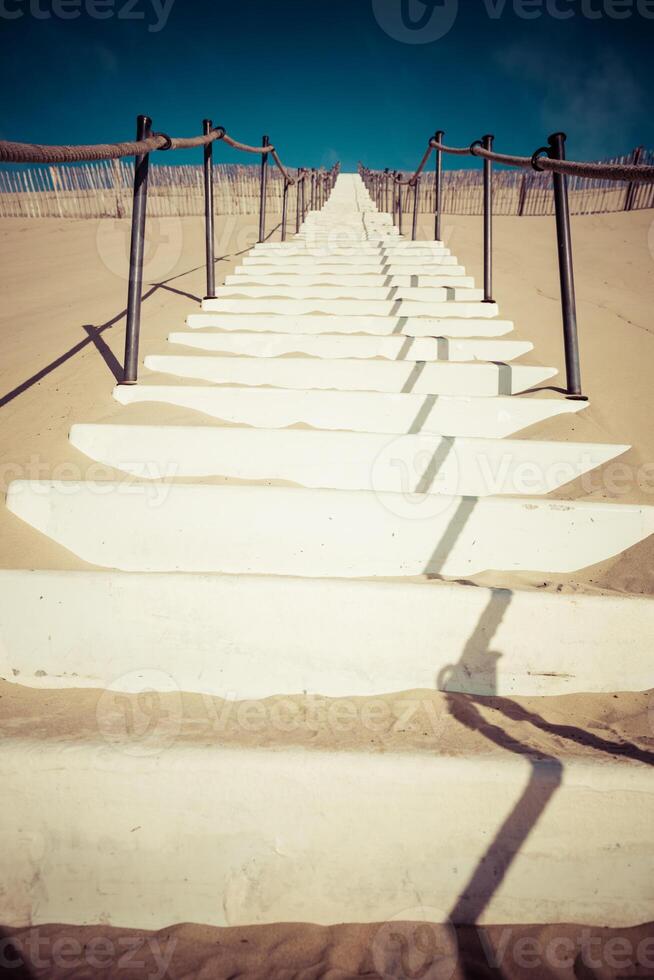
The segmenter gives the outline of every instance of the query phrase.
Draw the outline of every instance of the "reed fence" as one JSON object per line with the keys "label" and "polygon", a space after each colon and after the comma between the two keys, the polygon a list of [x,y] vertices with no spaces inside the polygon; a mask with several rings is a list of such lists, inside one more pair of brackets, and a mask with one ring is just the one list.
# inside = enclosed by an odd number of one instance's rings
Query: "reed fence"
{"label": "reed fence", "polygon": [[[0,217],[118,218],[131,216],[133,199],[134,165],[126,160],[116,159],[74,166],[44,166],[0,171]],[[149,173],[148,214],[155,217],[205,215],[203,165],[151,165]],[[258,214],[260,205],[260,166],[214,164],[214,191],[215,213],[225,215]],[[266,191],[268,211],[281,213],[284,179],[276,168],[270,168]],[[297,171],[289,170],[290,175],[294,177]]]}
{"label": "reed fence", "polygon": [[[554,215],[554,202],[551,174],[544,172],[495,169],[493,184],[493,214],[498,215]],[[613,180],[568,176],[568,190],[571,214],[609,213],[625,210],[629,201],[629,184],[618,184]],[[442,191],[443,213],[462,215],[483,215],[483,172],[479,170],[445,170],[442,175]],[[419,213],[431,213],[435,212],[435,173],[422,173],[420,181]],[[654,184],[633,184],[629,210],[654,208]],[[404,213],[409,214],[413,207],[413,189],[405,185],[402,189]],[[635,152],[599,162],[609,164],[633,164]],[[639,162],[644,165],[654,165],[654,151],[640,151]]]}
{"label": "reed fence", "polygon": [[[0,171],[0,217],[116,218],[131,216],[133,189],[133,163],[117,159],[75,166],[43,166]],[[203,169],[201,165],[154,165],[150,167],[148,210],[153,217],[204,215]],[[552,215],[554,211],[551,176],[543,173],[496,169],[493,190],[493,212],[498,215]],[[224,215],[255,214],[259,211],[260,179],[259,166],[214,164],[215,213]],[[625,210],[629,188],[614,181],[571,176],[568,180],[571,211],[575,214],[607,213]],[[483,182],[481,169],[443,171],[443,213],[477,216],[483,213]],[[272,212],[281,213],[284,179],[276,169],[271,168],[266,192],[268,209]],[[421,177],[419,213],[434,213],[434,173],[423,173]],[[654,208],[654,184],[641,183],[632,188],[630,209]],[[413,188],[403,187],[403,198],[406,214],[412,207]],[[635,154],[631,153],[602,162],[617,164],[632,164]],[[654,165],[654,151],[641,151],[641,164]]]}

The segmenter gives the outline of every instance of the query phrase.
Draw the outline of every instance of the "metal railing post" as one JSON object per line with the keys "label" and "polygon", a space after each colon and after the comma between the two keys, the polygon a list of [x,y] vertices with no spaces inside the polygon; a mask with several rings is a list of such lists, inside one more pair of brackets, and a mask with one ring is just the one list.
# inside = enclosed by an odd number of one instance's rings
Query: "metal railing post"
{"label": "metal railing post", "polygon": [[[268,153],[263,152],[261,158],[260,195],[259,237],[257,241],[263,242],[265,238],[266,210],[267,181],[268,169]],[[269,146],[269,137],[264,134],[262,142],[263,146]]]}
{"label": "metal railing post", "polygon": [[417,226],[418,210],[420,191],[420,174],[416,178],[414,186],[414,201],[412,225],[412,240],[415,241],[417,236]]}
{"label": "metal railing post", "polygon": [[281,240],[283,243],[286,239],[287,214],[288,204],[288,195],[289,183],[284,177],[284,182],[282,202]]}
{"label": "metal railing post", "polygon": [[[583,398],[581,385],[574,277],[567,180],[567,176],[553,171],[552,175],[554,196],[561,295],[567,386],[568,396]],[[554,160],[564,160],[566,135],[560,132],[551,135],[548,139],[548,156]]]}
{"label": "metal railing post", "polygon": [[[441,217],[442,207],[442,151],[436,148],[434,198],[435,222],[435,241],[442,241],[441,233],[442,229]],[[441,144],[445,133],[440,130],[435,133],[434,139]]]}
{"label": "metal railing post", "polygon": [[[214,245],[214,200],[213,177],[213,162],[212,157],[213,143],[207,143],[204,147],[204,184],[205,206],[205,243],[206,265],[206,298],[215,298],[215,268]],[[203,119],[203,135],[210,135],[212,128],[212,121],[208,119]]]}
{"label": "metal railing post", "polygon": [[[137,382],[138,372],[138,360],[144,253],[149,161],[149,153],[135,156],[133,203],[130,250],[128,295],[126,319],[126,331],[123,384],[133,384]],[[141,115],[137,116],[136,141],[148,138],[151,134],[152,120],[147,116]]]}
{"label": "metal railing post", "polygon": [[[484,217],[483,221],[484,235],[484,303],[493,303],[492,276],[492,238],[493,204],[492,198],[493,188],[493,172],[491,160],[484,159],[483,164],[484,202]],[[482,139],[482,146],[489,151],[493,150],[494,135],[487,134]]]}
{"label": "metal railing post", "polygon": [[402,193],[402,184],[403,174],[399,172],[398,177],[398,181],[397,185],[398,189],[398,231],[401,236],[403,232],[403,216]]}

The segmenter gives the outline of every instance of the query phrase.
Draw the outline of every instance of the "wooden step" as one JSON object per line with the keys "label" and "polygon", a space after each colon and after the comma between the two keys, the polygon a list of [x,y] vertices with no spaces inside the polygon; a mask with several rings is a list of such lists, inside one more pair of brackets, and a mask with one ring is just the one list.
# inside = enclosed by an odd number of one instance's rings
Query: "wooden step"
{"label": "wooden step", "polygon": [[515,394],[548,380],[557,374],[554,368],[516,364],[438,362],[408,362],[381,360],[307,358],[303,357],[273,358],[178,355],[148,355],[144,361],[145,368],[154,372],[226,384],[303,388],[392,392],[414,392],[418,394],[491,396]]}
{"label": "wooden step", "polygon": [[648,537],[654,530],[654,508],[591,502],[433,496],[421,513],[414,495],[367,491],[313,490],[268,486],[228,486],[123,482],[13,481],[7,491],[8,510],[79,557],[95,565],[129,571],[185,571],[357,578],[428,575],[469,576],[488,570],[571,572],[608,559]]}

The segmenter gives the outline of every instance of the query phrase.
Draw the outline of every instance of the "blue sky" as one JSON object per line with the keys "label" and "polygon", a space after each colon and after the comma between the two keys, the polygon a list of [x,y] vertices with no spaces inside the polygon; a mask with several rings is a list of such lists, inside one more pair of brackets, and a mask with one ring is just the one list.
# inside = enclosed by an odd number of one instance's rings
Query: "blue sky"
{"label": "blue sky", "polygon": [[[427,0],[204,0],[0,0],[0,137],[39,142],[111,141],[133,136],[135,114],[150,113],[156,129],[183,136],[197,133],[206,114],[242,141],[255,142],[267,131],[289,165],[328,165],[340,158],[344,169],[353,170],[359,158],[369,166],[408,169],[417,164],[427,137],[438,127],[447,130],[447,142],[465,146],[488,131],[496,134],[496,149],[529,154],[556,128],[568,131],[568,156],[589,159],[625,152],[639,143],[654,147],[654,115],[651,111],[651,63],[654,50],[654,0]],[[225,146],[215,152],[222,162],[245,161]],[[197,153],[175,154],[175,162],[198,162]],[[460,158],[451,158],[448,165],[462,166]]]}

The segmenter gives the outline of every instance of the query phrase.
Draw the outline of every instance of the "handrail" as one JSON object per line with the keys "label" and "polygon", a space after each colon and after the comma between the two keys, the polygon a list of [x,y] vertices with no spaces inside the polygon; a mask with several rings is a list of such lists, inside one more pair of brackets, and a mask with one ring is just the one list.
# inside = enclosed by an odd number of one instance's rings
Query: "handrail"
{"label": "handrail", "polygon": [[[151,152],[203,147],[204,156],[205,240],[207,297],[215,297],[215,273],[213,205],[213,170],[212,147],[220,139],[235,150],[261,155],[259,242],[265,239],[268,157],[272,158],[284,181],[282,208],[281,237],[285,241],[286,231],[289,187],[295,185],[297,189],[296,224],[300,228],[300,210],[304,221],[307,208],[305,182],[309,169],[299,168],[295,177],[284,166],[275,147],[265,135],[261,146],[250,146],[231,137],[222,126],[214,126],[210,119],[203,120],[203,135],[188,137],[171,137],[164,133],[152,131],[152,121],[148,116],[138,115],[136,140],[111,143],[80,145],[49,145],[0,140],[0,163],[71,163],[135,156],[129,279],[127,308],[124,371],[123,383],[134,384],[137,380],[147,200],[149,157]],[[337,162],[329,171],[312,171],[312,208],[317,202],[322,204],[333,187],[340,167]]]}
{"label": "handrail", "polygon": [[554,195],[568,397],[583,399],[580,373],[576,307],[567,180],[570,175],[592,180],[628,181],[625,209],[632,206],[634,183],[654,183],[654,166],[639,164],[640,153],[635,154],[631,164],[570,161],[565,158],[566,134],[558,132],[549,136],[547,145],[539,148],[529,157],[498,153],[493,150],[494,136],[487,135],[465,147],[451,147],[441,142],[445,131],[439,130],[431,138],[415,172],[406,180],[396,171],[374,172],[359,164],[360,175],[379,206],[384,202],[388,211],[388,184],[391,183],[393,222],[397,213],[397,225],[402,234],[402,186],[412,186],[414,190],[412,238],[416,237],[420,176],[432,152],[436,150],[435,197],[435,238],[440,241],[442,201],[442,153],[483,158],[484,176],[483,237],[484,257],[484,302],[492,303],[492,271],[493,163],[551,173]]}
{"label": "handrail", "polygon": [[292,185],[296,182],[284,166],[273,144],[256,147],[241,142],[230,136],[222,126],[213,127],[209,133],[193,137],[170,137],[164,133],[155,133],[142,140],[114,143],[71,145],[49,145],[0,140],[0,163],[67,163],[96,161],[106,159],[115,159],[157,151],[162,151],[197,148],[206,146],[217,140],[222,140],[228,145],[236,150],[256,154],[270,154],[285,180]]}
{"label": "handrail", "polygon": [[545,155],[549,152],[549,147],[541,147],[528,157],[499,153],[488,150],[475,141],[468,147],[450,147],[432,137],[416,170],[411,177],[401,181],[397,181],[397,172],[392,175],[395,182],[413,186],[417,178],[423,170],[433,150],[451,155],[480,157],[510,167],[531,168],[537,171],[546,171],[591,179],[652,183],[654,179],[654,166],[638,164],[615,164],[584,161],[558,160]]}
{"label": "handrail", "polygon": [[537,171],[545,171],[593,179],[602,179],[618,181],[654,182],[654,166],[635,164],[607,164],[588,161],[584,162],[565,160],[559,160],[543,155],[549,153],[549,147],[540,147],[529,157],[525,157],[499,153],[487,150],[475,143],[467,148],[448,147],[432,138],[429,142],[431,148],[450,154],[476,156],[511,167],[531,168]]}

